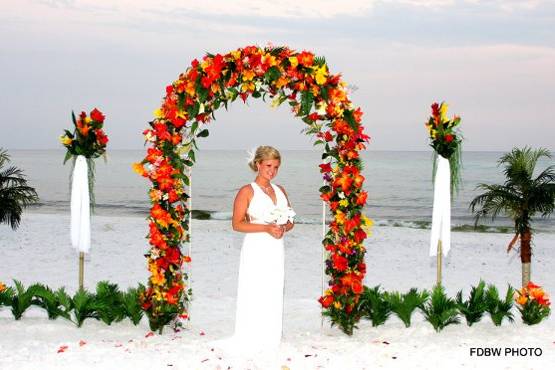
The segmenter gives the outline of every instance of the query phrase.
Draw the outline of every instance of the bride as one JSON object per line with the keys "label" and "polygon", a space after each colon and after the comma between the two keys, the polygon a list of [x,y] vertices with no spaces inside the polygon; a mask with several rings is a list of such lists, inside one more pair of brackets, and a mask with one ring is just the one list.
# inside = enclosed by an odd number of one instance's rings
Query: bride
{"label": "bride", "polygon": [[238,284],[235,331],[229,342],[235,352],[252,353],[261,350],[276,350],[281,341],[282,329],[284,270],[284,234],[292,229],[294,212],[292,210],[284,188],[270,182],[277,174],[281,161],[280,153],[274,148],[269,146],[259,146],[249,164],[250,168],[257,173],[255,180],[238,191],[234,202],[232,222],[233,230],[246,233],[241,250]]}

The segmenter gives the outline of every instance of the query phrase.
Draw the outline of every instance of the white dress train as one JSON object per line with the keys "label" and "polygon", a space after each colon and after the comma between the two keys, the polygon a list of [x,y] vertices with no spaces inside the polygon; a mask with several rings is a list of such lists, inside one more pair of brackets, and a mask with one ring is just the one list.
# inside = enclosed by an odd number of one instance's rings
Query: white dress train
{"label": "white dress train", "polygon": [[[252,354],[262,351],[275,351],[279,347],[282,336],[283,303],[284,289],[284,238],[276,239],[266,232],[246,233],[242,246],[239,270],[236,312],[235,331],[232,337],[218,341],[217,346],[227,351],[231,351],[235,354]],[[254,193],[247,210],[247,214],[251,223],[264,224],[263,217],[276,207],[285,209],[288,205],[287,198],[278,186],[271,184],[276,195],[276,205],[272,200],[255,182],[251,183]]]}

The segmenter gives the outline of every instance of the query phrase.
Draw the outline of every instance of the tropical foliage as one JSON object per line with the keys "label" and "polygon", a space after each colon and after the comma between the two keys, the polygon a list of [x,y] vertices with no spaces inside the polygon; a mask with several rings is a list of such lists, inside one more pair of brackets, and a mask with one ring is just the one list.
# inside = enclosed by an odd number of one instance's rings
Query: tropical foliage
{"label": "tropical foliage", "polygon": [[480,280],[479,284],[471,288],[470,294],[467,300],[464,300],[462,290],[457,293],[456,300],[459,311],[465,318],[468,326],[472,326],[475,323],[480,321],[487,309],[486,302],[486,291],[485,289],[486,285],[484,281]]}
{"label": "tropical foliage", "polygon": [[35,189],[27,184],[27,180],[22,170],[14,166],[5,167],[10,163],[10,157],[6,151],[0,148],[0,223],[7,223],[13,230],[17,229],[21,221],[21,217],[24,208],[37,202],[38,196]]}
{"label": "tropical foliage", "polygon": [[442,330],[447,326],[460,323],[459,314],[455,300],[447,296],[442,285],[437,284],[431,292],[431,299],[422,306],[421,310],[423,313],[425,318],[433,327],[438,332]]}
{"label": "tropical foliage", "polygon": [[504,299],[500,298],[498,290],[495,286],[489,285],[485,293],[486,311],[489,313],[493,323],[497,326],[500,326],[505,318],[512,322],[514,321],[513,313],[511,311],[513,304],[513,298],[515,292],[513,288],[509,286]]}
{"label": "tropical foliage", "polygon": [[530,267],[532,252],[531,244],[532,236],[532,228],[531,224],[534,216],[539,213],[542,217],[549,217],[555,208],[555,166],[550,165],[533,178],[538,160],[542,158],[551,158],[550,152],[542,148],[534,150],[528,146],[522,149],[516,148],[501,157],[498,162],[498,166],[504,166],[504,172],[506,179],[504,185],[480,183],[477,188],[485,192],[472,199],[470,207],[475,216],[475,226],[484,217],[491,216],[493,221],[499,214],[503,213],[512,219],[514,223],[515,236],[509,245],[508,252],[516,242],[520,237],[520,255],[523,266],[522,273],[522,287],[526,286],[530,280]]}
{"label": "tropical foliage", "polygon": [[348,100],[346,85],[339,75],[330,72],[324,58],[307,51],[297,52],[286,47],[267,47],[248,46],[223,54],[208,54],[200,61],[195,59],[187,70],[175,81],[166,87],[166,95],[144,135],[149,146],[146,157],[139,163],[134,164],[135,171],[153,181],[149,194],[152,204],[148,237],[151,248],[147,255],[148,268],[151,274],[147,288],[141,296],[152,330],[158,330],[182,316],[187,317],[187,304],[190,292],[182,265],[191,259],[180,251],[182,243],[189,241],[189,233],[187,200],[188,170],[196,160],[197,138],[209,136],[207,125],[215,116],[215,111],[239,98],[246,103],[248,97],[271,99],[274,107],[287,101],[293,113],[305,123],[304,133],[315,136],[315,144],[324,146],[323,163],[320,167],[326,183],[320,190],[322,199],[329,204],[333,217],[329,230],[323,241],[324,246],[330,255],[326,267],[330,288],[320,300],[330,320],[348,332],[360,317],[355,311],[363,291],[362,279],[365,273],[363,240],[367,237],[371,221],[361,213],[368,194],[361,189],[365,178],[361,175],[362,163],[358,153],[369,139],[361,124],[362,112]]}

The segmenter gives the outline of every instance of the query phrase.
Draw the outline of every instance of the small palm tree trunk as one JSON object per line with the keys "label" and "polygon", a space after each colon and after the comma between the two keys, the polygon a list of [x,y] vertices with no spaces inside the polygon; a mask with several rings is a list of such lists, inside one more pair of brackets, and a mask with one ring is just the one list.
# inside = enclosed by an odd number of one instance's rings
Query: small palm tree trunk
{"label": "small palm tree trunk", "polygon": [[531,233],[530,229],[526,229],[521,235],[521,250],[520,250],[522,266],[522,287],[526,286],[530,280],[531,276],[531,254],[532,256],[531,247]]}

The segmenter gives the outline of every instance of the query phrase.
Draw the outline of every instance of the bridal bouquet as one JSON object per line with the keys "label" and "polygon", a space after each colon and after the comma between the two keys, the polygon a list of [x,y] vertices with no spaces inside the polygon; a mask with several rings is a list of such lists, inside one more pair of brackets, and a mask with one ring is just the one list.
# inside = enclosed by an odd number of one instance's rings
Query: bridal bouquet
{"label": "bridal bouquet", "polygon": [[283,225],[289,222],[294,223],[294,218],[296,214],[291,207],[281,208],[276,207],[265,215],[264,222],[271,224]]}

